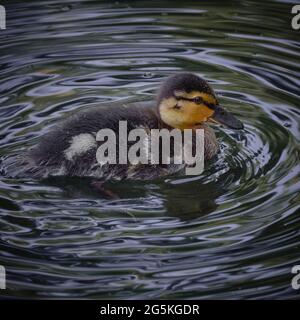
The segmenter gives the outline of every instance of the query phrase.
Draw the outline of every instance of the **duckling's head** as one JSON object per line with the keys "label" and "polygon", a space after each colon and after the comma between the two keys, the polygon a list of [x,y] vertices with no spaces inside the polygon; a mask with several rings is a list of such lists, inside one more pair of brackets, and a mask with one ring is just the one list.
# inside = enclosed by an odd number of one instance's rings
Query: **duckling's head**
{"label": "duckling's head", "polygon": [[213,90],[205,80],[191,73],[181,73],[170,76],[163,84],[158,95],[158,109],[161,120],[170,127],[182,129],[186,129],[195,128],[206,122],[211,122],[224,124],[233,129],[243,129],[243,124],[231,114],[222,107],[220,106]]}

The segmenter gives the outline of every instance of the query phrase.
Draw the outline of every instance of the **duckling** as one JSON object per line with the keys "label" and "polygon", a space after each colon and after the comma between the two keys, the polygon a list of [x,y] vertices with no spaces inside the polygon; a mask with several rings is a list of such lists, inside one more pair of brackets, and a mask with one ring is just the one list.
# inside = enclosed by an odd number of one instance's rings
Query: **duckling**
{"label": "duckling", "polygon": [[193,129],[200,128],[204,129],[204,160],[210,159],[219,151],[218,143],[214,131],[207,123],[211,122],[224,124],[233,129],[243,129],[243,124],[231,114],[221,107],[213,90],[205,80],[196,75],[189,73],[180,73],[171,76],[165,80],[158,93],[156,103],[148,104],[143,106],[136,104],[112,106],[97,106],[78,112],[54,128],[39,140],[41,141],[25,154],[18,156],[16,161],[11,162],[6,168],[6,172],[9,176],[18,177],[31,177],[40,179],[57,176],[93,177],[98,188],[102,186],[96,181],[105,181],[111,179],[137,179],[141,180],[154,179],[181,171],[182,165],[171,164],[167,165],[115,164],[99,164],[96,159],[96,151],[100,143],[96,138],[96,134],[100,129],[107,128],[113,130],[118,136],[119,121],[126,120],[128,133],[131,129],[142,128],[147,130],[156,129]]}

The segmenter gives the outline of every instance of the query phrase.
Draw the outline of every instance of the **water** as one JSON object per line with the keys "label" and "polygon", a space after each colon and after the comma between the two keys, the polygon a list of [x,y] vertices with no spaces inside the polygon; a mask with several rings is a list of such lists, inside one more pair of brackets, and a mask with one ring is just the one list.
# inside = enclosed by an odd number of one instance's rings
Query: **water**
{"label": "water", "polygon": [[152,100],[162,80],[172,73],[184,70],[196,73],[208,80],[216,90],[221,102],[245,124],[245,131],[237,132],[222,128],[216,129],[222,148],[217,160],[206,164],[206,171],[200,176],[189,178],[181,176],[142,183],[128,182],[110,183],[110,189],[120,196],[121,200],[107,200],[92,192],[85,180],[65,180],[54,185],[28,179],[16,180],[1,177],[0,186],[0,263],[7,269],[7,289],[0,292],[2,297],[59,298],[74,297],[97,298],[227,298],[300,298],[300,293],[291,288],[291,266],[300,263],[299,170],[300,94],[300,33],[291,29],[291,3],[274,1],[209,2],[173,1],[63,1],[45,1],[41,3],[29,1],[21,4],[7,3],[7,31],[0,30],[0,116],[0,156],[13,154],[34,145],[49,127],[75,110],[103,103]]}

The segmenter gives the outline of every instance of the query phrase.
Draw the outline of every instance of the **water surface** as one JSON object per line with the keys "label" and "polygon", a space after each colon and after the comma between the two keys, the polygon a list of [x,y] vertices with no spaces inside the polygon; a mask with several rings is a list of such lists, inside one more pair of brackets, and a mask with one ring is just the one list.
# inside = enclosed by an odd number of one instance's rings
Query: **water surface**
{"label": "water surface", "polygon": [[300,263],[300,216],[300,172],[299,168],[300,112],[300,33],[291,29],[291,3],[274,1],[134,1],[52,1],[16,3],[7,3],[7,30],[0,30],[0,155],[5,156],[21,152],[35,144],[48,128],[75,111],[112,102],[127,102],[154,99],[157,88],[165,77],[178,71],[191,71],[207,79],[215,89],[222,103],[246,125],[243,133],[216,127],[222,150],[215,161],[206,163],[206,170],[201,176],[191,177],[180,176],[147,182],[113,182],[108,187],[120,196],[120,200],[105,199],[92,191],[84,179],[68,179],[55,183],[47,183],[30,179],[16,180],[0,177],[0,263],[7,269],[7,290],[0,291],[1,297],[54,298],[118,298],[135,299],[182,298],[186,299],[299,298],[300,293],[291,288],[291,266]]}

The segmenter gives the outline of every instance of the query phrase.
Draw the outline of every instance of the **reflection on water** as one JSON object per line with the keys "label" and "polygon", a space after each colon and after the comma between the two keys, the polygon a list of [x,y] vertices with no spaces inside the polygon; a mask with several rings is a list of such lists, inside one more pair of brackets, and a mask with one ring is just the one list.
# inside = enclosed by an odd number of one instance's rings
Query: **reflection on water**
{"label": "reflection on water", "polygon": [[7,29],[0,32],[0,139],[0,154],[5,156],[27,149],[58,120],[77,110],[108,102],[152,100],[163,78],[181,70],[195,72],[211,82],[224,105],[245,123],[245,129],[242,133],[216,127],[222,150],[215,161],[207,162],[205,172],[199,177],[178,177],[145,182],[111,182],[108,187],[120,196],[120,200],[102,199],[90,189],[86,179],[62,179],[55,181],[14,180],[0,177],[0,264],[7,268],[7,290],[0,293],[7,297],[25,297],[154,298],[297,298],[299,294],[291,288],[291,266],[300,264],[299,251],[300,244],[299,229],[300,184],[299,180],[300,98],[299,34],[290,27],[291,4],[278,1],[207,2],[177,1],[63,1],[43,1],[43,5],[31,1],[21,4],[7,4]]}

